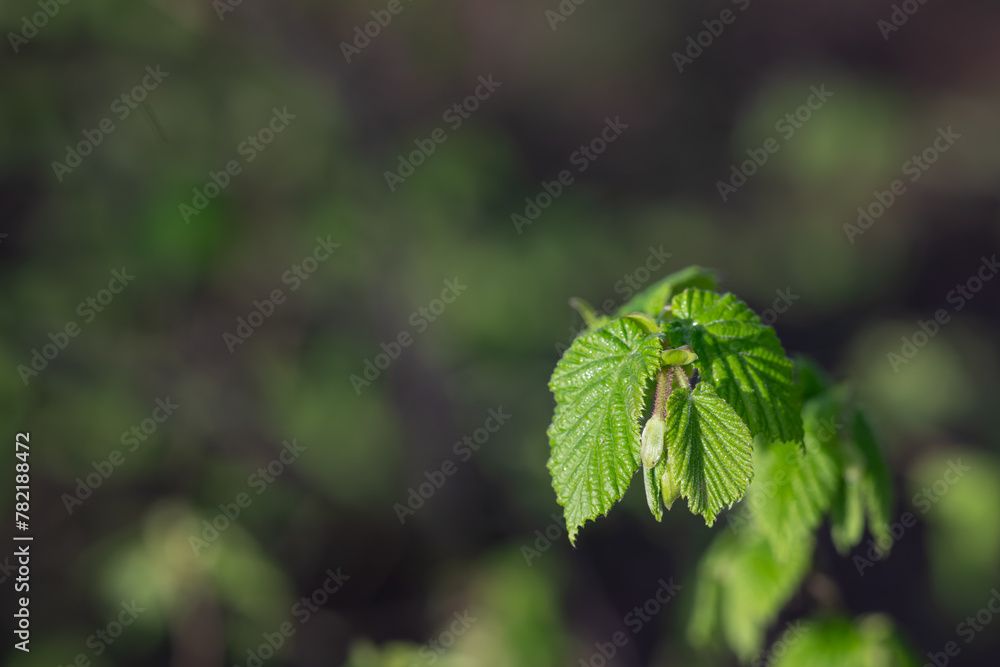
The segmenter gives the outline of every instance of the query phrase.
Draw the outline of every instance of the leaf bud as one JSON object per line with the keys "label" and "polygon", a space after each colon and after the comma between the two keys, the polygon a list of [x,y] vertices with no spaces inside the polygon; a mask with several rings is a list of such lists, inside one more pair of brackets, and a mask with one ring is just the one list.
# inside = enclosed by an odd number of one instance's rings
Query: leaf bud
{"label": "leaf bud", "polygon": [[666,350],[661,354],[662,363],[665,365],[673,365],[682,366],[692,363],[698,359],[698,355],[692,351],[690,347],[686,345],[676,349]]}
{"label": "leaf bud", "polygon": [[640,455],[644,468],[653,468],[660,460],[664,452],[665,444],[665,429],[666,423],[662,416],[657,413],[646,422],[641,435],[641,446]]}

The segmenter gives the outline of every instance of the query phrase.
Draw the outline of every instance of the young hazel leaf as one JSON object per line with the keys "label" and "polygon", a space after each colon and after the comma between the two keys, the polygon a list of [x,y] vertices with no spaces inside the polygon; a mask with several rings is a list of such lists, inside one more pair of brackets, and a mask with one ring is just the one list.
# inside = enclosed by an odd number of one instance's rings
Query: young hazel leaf
{"label": "young hazel leaf", "polygon": [[869,423],[862,413],[855,411],[850,424],[851,429],[842,443],[847,461],[838,493],[831,509],[831,533],[838,551],[845,554],[862,539],[867,515],[868,528],[879,544],[892,543],[893,539],[888,529],[894,502],[894,494],[891,476],[878,442]]}
{"label": "young hazel leaf", "polygon": [[811,536],[805,536],[782,558],[776,557],[764,535],[751,531],[735,534],[727,531],[719,534],[704,556],[698,569],[695,591],[695,605],[691,613],[688,630],[689,639],[696,645],[703,646],[709,644],[720,629],[730,647],[746,662],[762,648],[768,626],[800,585],[810,566],[814,544]]}
{"label": "young hazel leaf", "polygon": [[793,377],[793,365],[786,355],[773,329],[763,324],[758,316],[732,294],[721,295],[697,289],[690,289],[672,298],[672,312],[675,318],[668,327],[671,348],[689,345],[698,356],[693,366],[700,372],[701,378],[714,386],[718,394],[732,406],[748,426],[753,435],[762,435],[770,441],[801,440],[803,435],[800,413],[800,393]]}
{"label": "young hazel leaf", "polygon": [[669,304],[673,296],[689,288],[694,287],[711,290],[716,289],[716,279],[714,273],[706,269],[696,266],[692,266],[677,272],[670,274],[638,294],[619,308],[615,315],[619,317],[635,312],[643,313],[652,317],[657,317],[665,306]]}
{"label": "young hazel leaf", "polygon": [[674,480],[672,474],[668,465],[664,465],[660,478],[661,500],[666,508],[670,510],[673,504],[680,495],[679,487]]}
{"label": "young hazel leaf", "polygon": [[667,466],[665,461],[662,461],[654,467],[643,467],[643,472],[644,486],[648,508],[657,522],[662,521],[663,514],[664,500],[662,493],[662,488],[660,480],[662,472]]}
{"label": "young hazel leaf", "polygon": [[851,435],[854,443],[860,451],[866,466],[864,484],[866,506],[869,529],[880,543],[893,540],[888,530],[888,525],[892,520],[892,513],[894,505],[894,493],[891,473],[872,426],[862,412],[858,411],[854,416]]}
{"label": "young hazel leaf", "polygon": [[865,520],[865,513],[863,497],[863,483],[862,478],[863,472],[857,464],[848,464],[844,469],[838,492],[830,511],[831,535],[834,543],[840,555],[845,555],[860,542],[864,534]]}
{"label": "young hazel leaf", "polygon": [[[773,660],[769,663],[776,667],[798,667],[802,665],[813,667],[916,667],[925,661],[917,655],[909,644],[897,631],[889,618],[879,614],[872,614],[854,621],[844,618],[820,618],[797,623],[794,637],[783,637],[781,653],[772,648]],[[943,659],[931,658],[935,664],[948,664],[946,655]]]}
{"label": "young hazel leaf", "polygon": [[608,323],[604,328],[581,335],[572,344],[555,368],[549,384],[556,401],[555,415],[548,431],[551,449],[548,466],[559,503],[563,506],[570,541],[574,542],[579,528],[587,521],[607,513],[624,495],[633,476],[640,464],[640,419],[643,415],[647,384],[660,367],[660,339],[630,319],[617,319]]}
{"label": "young hazel leaf", "polygon": [[664,508],[670,510],[679,493],[677,487],[673,480],[667,458],[663,456],[654,467],[643,467],[644,484],[648,508],[653,516],[658,522],[662,521]]}
{"label": "young hazel leaf", "polygon": [[[802,411],[807,460],[812,462],[817,474],[828,475],[827,471],[819,469],[820,465],[834,468],[834,485],[829,500],[831,535],[839,552],[845,554],[863,538],[867,515],[868,528],[881,544],[893,542],[888,530],[893,507],[894,495],[891,475],[876,437],[865,416],[852,405],[849,388],[845,386],[832,386],[826,378],[820,378],[826,388],[811,392],[814,396],[806,401]],[[807,374],[820,377],[818,369],[810,369],[800,361],[799,371],[804,380]]]}
{"label": "young hazel leaf", "polygon": [[[641,464],[648,508],[658,522],[677,497],[685,496],[690,512],[702,515],[711,527],[721,510],[749,494],[747,508],[753,511],[747,531],[719,536],[700,566],[689,635],[694,643],[706,643],[720,629],[729,646],[745,661],[760,652],[769,626],[800,585],[812,562],[813,533],[828,511],[835,546],[843,552],[862,539],[866,518],[873,535],[884,543],[893,502],[892,479],[869,423],[849,405],[848,390],[836,386],[813,364],[801,360],[795,370],[772,329],[732,294],[719,295],[699,288],[714,288],[714,276],[696,266],[665,278],[626,303],[612,320],[581,303],[576,303],[590,330],[576,339],[558,363],[549,384],[557,405],[548,433],[551,450],[548,466],[572,543],[585,523],[607,513],[623,496]],[[860,635],[880,641],[857,644],[827,665],[853,664],[888,664],[885,624],[877,620],[860,626]],[[788,664],[820,664],[819,654],[834,656],[834,652],[812,646]],[[654,408],[639,437],[650,380],[659,373]],[[844,632],[831,632],[832,646]],[[742,517],[732,528],[749,523]]]}
{"label": "young hazel leaf", "polygon": [[686,386],[674,387],[667,403],[667,422],[666,439],[668,463],[673,478],[681,495],[686,498],[690,512],[703,515],[708,525],[712,525],[720,510],[742,498],[752,478],[752,437],[748,429],[730,405],[720,398],[708,383],[701,381],[693,391]]}
{"label": "young hazel leaf", "polygon": [[825,448],[815,447],[804,453],[800,444],[795,442],[780,443],[760,443],[755,450],[754,466],[755,478],[750,487],[747,501],[754,511],[754,523],[767,538],[776,557],[783,558],[790,551],[796,549],[802,540],[811,539],[813,530],[818,526],[836,491],[840,469],[839,464]]}
{"label": "young hazel leaf", "polygon": [[661,359],[664,365],[679,365],[681,366],[690,364],[697,360],[697,355],[691,351],[689,347],[683,347],[678,349],[666,350],[661,354]]}

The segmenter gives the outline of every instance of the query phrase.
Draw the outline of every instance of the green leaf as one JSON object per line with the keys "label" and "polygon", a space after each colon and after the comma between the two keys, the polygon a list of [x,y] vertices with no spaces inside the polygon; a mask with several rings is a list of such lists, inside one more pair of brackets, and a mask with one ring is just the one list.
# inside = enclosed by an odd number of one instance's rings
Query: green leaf
{"label": "green leaf", "polygon": [[749,490],[747,502],[754,512],[754,524],[768,539],[774,552],[779,558],[784,557],[804,539],[811,539],[812,533],[821,521],[837,489],[840,466],[824,449],[818,447],[806,453],[797,442],[766,444],[761,442],[755,450],[754,465],[755,476]]}
{"label": "green leaf", "polygon": [[746,517],[750,517],[753,528],[766,536],[776,554],[781,558],[803,538],[809,538],[826,513],[839,497],[843,476],[841,412],[843,408],[844,391],[829,391],[806,403],[802,410],[805,449],[796,442],[768,443],[760,438],[755,442],[754,463],[754,478],[740,512],[730,515],[730,525],[735,529],[747,523]]}
{"label": "green leaf", "polygon": [[665,507],[669,510],[680,495],[679,487],[673,477],[669,465],[664,465],[660,479],[661,500]]}
{"label": "green leaf", "polygon": [[555,415],[548,431],[551,449],[548,466],[559,503],[563,506],[570,541],[574,542],[579,528],[587,521],[607,513],[623,496],[640,463],[640,418],[643,412],[647,384],[660,367],[661,345],[657,335],[648,333],[633,320],[620,319],[609,322],[604,328],[581,335],[572,344],[555,368],[549,384],[556,401]]}
{"label": "green leaf", "polygon": [[745,661],[763,648],[766,629],[798,588],[810,565],[814,542],[807,536],[783,558],[778,558],[763,535],[752,531],[738,535],[726,532],[720,535],[703,558],[697,576],[694,607],[688,629],[688,635],[693,644],[703,646],[709,644],[720,627],[729,646]]}
{"label": "green leaf", "polygon": [[692,266],[669,275],[637,294],[615,311],[612,318],[598,311],[587,302],[579,298],[573,298],[568,302],[584,319],[587,332],[601,328],[613,319],[637,313],[656,319],[674,295],[688,288],[697,287],[712,290],[716,289],[716,279],[714,273],[698,266]]}
{"label": "green leaf", "polygon": [[697,359],[697,355],[687,347],[683,347],[678,349],[666,350],[661,354],[661,358],[664,365],[677,365],[682,366],[691,364]]}
{"label": "green leaf", "polygon": [[619,317],[635,312],[643,313],[652,317],[657,317],[666,305],[670,303],[673,296],[689,288],[700,288],[710,290],[716,289],[716,278],[714,273],[706,269],[696,266],[692,266],[667,276],[640,293],[619,308],[615,315]]}
{"label": "green leaf", "polygon": [[891,475],[872,428],[862,413],[855,412],[850,422],[851,430],[842,439],[843,456],[845,460],[841,482],[831,509],[831,534],[838,551],[843,554],[859,543],[863,537],[866,517],[871,534],[883,544],[891,544],[892,537],[888,530],[894,504],[894,494]]}
{"label": "green leaf", "polygon": [[873,430],[868,420],[861,412],[856,412],[852,424],[853,441],[860,452],[865,463],[865,474],[862,484],[869,529],[879,543],[892,542],[892,537],[888,529],[894,505],[894,490],[890,471]]}
{"label": "green leaf", "polygon": [[[804,440],[808,454],[818,453],[836,466],[829,509],[832,539],[839,552],[843,554],[860,541],[864,530],[863,478],[865,466],[859,451],[851,440],[845,414],[850,412],[847,387],[832,387],[824,377],[822,384],[826,387],[805,403],[803,410]],[[816,369],[811,373],[818,378],[821,371]]]}
{"label": "green leaf", "polygon": [[856,622],[840,618],[835,618],[796,624],[780,638],[783,648],[779,651],[772,649],[769,663],[776,667],[800,667],[804,665],[811,667],[915,667],[921,663],[910,646],[901,639],[888,618],[882,615],[877,614],[863,617]]}
{"label": "green leaf", "polygon": [[651,317],[642,313],[633,313],[623,316],[632,320],[638,324],[649,333],[655,333],[659,331],[659,323]]}
{"label": "green leaf", "polygon": [[672,298],[672,310],[675,320],[668,324],[670,347],[689,345],[698,356],[693,366],[701,373],[701,379],[715,386],[718,394],[732,406],[748,426],[753,435],[762,435],[770,441],[802,440],[800,393],[793,377],[793,365],[786,355],[773,329],[763,324],[757,315],[731,294],[721,295],[697,289],[690,289]]}
{"label": "green leaf", "polygon": [[698,647],[707,647],[718,633],[723,592],[722,587],[724,570],[723,566],[733,552],[733,545],[737,543],[737,538],[733,535],[723,533],[717,537],[700,559],[695,575],[694,598],[687,629],[687,637],[691,644]]}
{"label": "green leaf", "polygon": [[797,485],[801,492],[800,504],[804,514],[809,517],[808,531],[815,529],[829,509],[837,493],[838,485],[843,473],[842,441],[843,437],[842,415],[846,402],[846,389],[832,389],[814,397],[803,406],[802,415],[804,438],[804,451],[798,461],[797,475],[792,476],[793,485]]}
{"label": "green leaf", "polygon": [[644,486],[648,508],[657,522],[662,521],[664,504],[661,482],[662,472],[667,468],[666,461],[662,459],[656,466],[649,468],[644,467],[643,472]]}
{"label": "green leaf", "polygon": [[864,532],[865,518],[862,494],[862,470],[857,465],[848,465],[844,470],[843,477],[837,497],[831,508],[831,536],[838,551],[843,555],[849,552],[851,548],[860,542]]}
{"label": "green leaf", "polygon": [[742,498],[753,476],[752,461],[752,438],[748,429],[730,405],[719,397],[712,386],[702,381],[693,391],[686,386],[674,386],[667,403],[667,423],[666,440],[668,464],[681,495],[687,499],[690,512],[704,515],[707,524],[712,525],[720,510]]}
{"label": "green leaf", "polygon": [[796,591],[810,568],[814,545],[811,539],[805,538],[784,558],[777,558],[766,541],[745,543],[731,565],[725,580],[722,610],[722,625],[727,642],[738,655],[746,660],[763,648],[767,629]]}

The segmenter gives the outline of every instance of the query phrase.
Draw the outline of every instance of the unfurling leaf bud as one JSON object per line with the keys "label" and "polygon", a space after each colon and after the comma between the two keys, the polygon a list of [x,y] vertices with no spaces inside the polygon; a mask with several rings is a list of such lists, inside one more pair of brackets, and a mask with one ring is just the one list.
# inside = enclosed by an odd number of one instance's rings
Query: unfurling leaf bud
{"label": "unfurling leaf bud", "polygon": [[675,365],[682,366],[692,363],[698,359],[698,355],[692,351],[690,347],[686,345],[676,349],[666,350],[661,354],[662,363],[666,365]]}
{"label": "unfurling leaf bud", "polygon": [[665,439],[664,441],[666,423],[662,416],[658,414],[654,414],[646,423],[641,434],[641,446],[640,455],[644,468],[653,468],[660,460],[664,452],[665,446]]}
{"label": "unfurling leaf bud", "polygon": [[667,510],[671,509],[673,503],[680,494],[678,485],[675,482],[671,473],[669,465],[667,466],[661,479],[661,492],[663,502]]}

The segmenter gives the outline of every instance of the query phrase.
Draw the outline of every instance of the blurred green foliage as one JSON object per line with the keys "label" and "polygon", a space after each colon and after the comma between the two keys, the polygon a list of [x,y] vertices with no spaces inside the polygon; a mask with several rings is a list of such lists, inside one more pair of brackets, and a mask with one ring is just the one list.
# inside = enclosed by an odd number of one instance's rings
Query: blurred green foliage
{"label": "blurred green foliage", "polygon": [[[690,583],[711,535],[699,521],[672,516],[655,525],[634,493],[574,551],[560,538],[531,569],[514,557],[557,508],[545,467],[551,399],[545,384],[559,353],[581,326],[566,299],[628,301],[616,285],[660,245],[674,256],[658,278],[689,264],[717,267],[723,284],[763,312],[785,288],[801,297],[774,324],[789,351],[812,354],[838,380],[850,377],[889,449],[892,474],[917,486],[931,482],[958,447],[974,468],[894,548],[891,563],[861,580],[823,536],[816,543],[816,568],[838,582],[847,612],[886,611],[914,644],[936,650],[996,583],[998,542],[997,291],[991,283],[896,374],[886,359],[997,246],[996,185],[1000,178],[994,6],[973,1],[926,6],[887,44],[874,26],[889,6],[756,3],[681,76],[669,57],[719,9],[687,4],[587,2],[553,33],[539,4],[414,2],[349,66],[338,49],[380,4],[310,0],[244,3],[220,21],[211,3],[193,0],[73,0],[14,53],[7,38],[0,73],[0,275],[0,433],[32,432],[32,521],[39,555],[32,567],[33,652],[4,651],[11,667],[67,665],[82,651],[97,665],[221,664],[240,660],[338,565],[353,577],[271,664],[406,664],[467,600],[481,619],[446,658],[449,664],[569,664],[589,655],[664,573]],[[684,636],[695,586],[622,652],[620,664],[731,664],[728,656],[692,653]],[[836,94],[726,205],[714,184],[774,131],[774,123],[823,82]],[[393,194],[382,176],[490,71],[505,85]],[[842,229],[945,124],[964,138],[853,244]],[[520,236],[510,218],[616,113],[631,127]],[[215,516],[292,437],[308,448],[204,554],[194,557],[187,538],[202,520]],[[498,404],[514,417],[403,526],[392,510]],[[457,277],[470,288],[358,396],[349,381],[440,292],[442,280]],[[298,117],[187,225],[178,210],[266,124],[276,106]],[[70,515],[62,502],[167,395],[182,406]],[[149,611],[99,658],[85,642],[131,598],[142,599]],[[276,288],[289,298],[231,355],[221,338]],[[294,293],[280,277],[328,234],[341,249]],[[60,183],[51,166],[108,116],[117,128]],[[117,120],[110,106],[158,63],[170,74],[127,119]],[[843,621],[813,635],[878,650],[896,634]],[[123,266],[137,278],[90,323],[77,310]],[[81,330],[26,386],[18,371],[72,320]],[[37,0],[0,3],[5,38],[38,10]],[[963,656],[964,665],[993,664],[996,623]],[[456,598],[442,600],[450,572],[472,573]],[[10,517],[15,499],[4,493],[0,510]],[[793,590],[791,614],[807,613]],[[902,494],[896,511],[914,510]]]}

